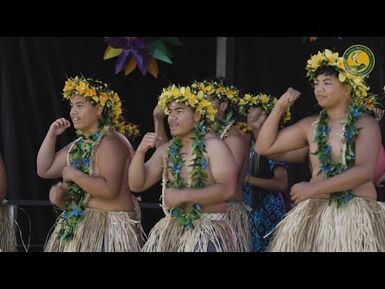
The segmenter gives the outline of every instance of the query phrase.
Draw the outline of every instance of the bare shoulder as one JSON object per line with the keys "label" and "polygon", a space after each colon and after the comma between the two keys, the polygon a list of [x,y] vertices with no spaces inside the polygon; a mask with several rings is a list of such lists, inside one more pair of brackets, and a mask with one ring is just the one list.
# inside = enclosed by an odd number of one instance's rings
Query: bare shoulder
{"label": "bare shoulder", "polygon": [[282,130],[286,131],[287,130],[297,129],[301,129],[306,131],[314,125],[318,118],[318,115],[311,115],[313,116],[306,117],[282,129]]}
{"label": "bare shoulder", "polygon": [[227,146],[223,140],[218,137],[210,136],[206,136],[205,139],[206,147],[207,151],[222,149],[224,148],[227,149]]}
{"label": "bare shoulder", "polygon": [[122,153],[128,153],[133,149],[130,143],[126,137],[119,133],[115,131],[109,131],[103,138],[100,143],[98,150],[98,151],[102,152],[108,150],[114,151]]}
{"label": "bare shoulder", "polygon": [[248,143],[247,136],[242,132],[241,131],[238,127],[232,127],[226,139],[236,140],[236,141],[244,143]]}
{"label": "bare shoulder", "polygon": [[319,118],[319,116],[318,115],[314,115],[305,118],[297,122],[299,128],[301,128],[306,134],[311,133],[314,131],[315,126],[316,122]]}
{"label": "bare shoulder", "polygon": [[76,139],[74,140],[63,147],[57,152],[57,154],[66,153],[64,154],[68,153],[68,152],[71,147],[76,141]]}
{"label": "bare shoulder", "polygon": [[159,155],[164,155],[167,151],[170,144],[171,140],[163,144],[158,148],[156,150],[154,154],[158,155],[161,154]]}
{"label": "bare shoulder", "polygon": [[296,123],[304,124],[302,125],[309,127],[307,126],[311,126],[313,125],[316,120],[317,122],[318,116],[319,115],[311,115],[313,116],[306,117]]}
{"label": "bare shoulder", "polygon": [[367,114],[362,114],[357,121],[356,124],[358,128],[369,127],[379,127],[377,120],[373,117]]}

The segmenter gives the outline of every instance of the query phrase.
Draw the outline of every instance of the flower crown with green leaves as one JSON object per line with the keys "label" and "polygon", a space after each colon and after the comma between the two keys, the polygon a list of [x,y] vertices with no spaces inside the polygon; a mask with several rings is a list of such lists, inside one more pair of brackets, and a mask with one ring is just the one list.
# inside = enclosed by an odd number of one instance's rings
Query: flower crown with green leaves
{"label": "flower crown with green leaves", "polygon": [[215,97],[222,101],[228,100],[232,104],[233,104],[237,105],[238,101],[239,94],[239,90],[233,86],[225,86],[223,82],[224,81],[208,81],[204,80],[206,81],[198,82],[196,81],[192,83],[191,88],[199,92],[200,91],[202,91],[206,97]]}
{"label": "flower crown with green leaves", "polygon": [[[274,106],[278,99],[268,94],[261,93],[257,95],[247,94],[245,94],[243,98],[239,99],[238,108],[239,106],[239,113],[244,116],[247,116],[251,108],[260,108],[264,111],[269,114],[272,110]],[[290,108],[289,108],[285,110],[285,112],[283,122],[285,123],[291,119],[291,115]]]}
{"label": "flower crown with green leaves", "polygon": [[71,77],[66,80],[63,92],[64,99],[69,100],[75,96],[79,96],[83,97],[94,105],[100,105],[103,109],[102,117],[101,121],[103,126],[110,126],[129,137],[137,137],[140,133],[137,125],[122,121],[122,105],[118,94],[109,88],[107,84],[95,79],[90,78],[86,78],[83,76],[77,76],[71,78]]}
{"label": "flower crown with green leaves", "polygon": [[214,121],[217,112],[215,108],[210,101],[204,98],[203,92],[192,89],[188,86],[187,87],[181,86],[172,85],[164,89],[159,97],[158,105],[164,110],[166,114],[169,114],[169,110],[168,106],[173,102],[181,102],[189,106],[195,110],[193,111],[199,112],[205,118],[206,122],[210,122]]}
{"label": "flower crown with green leaves", "polygon": [[352,88],[352,99],[355,104],[359,106],[364,105],[369,111],[373,106],[373,99],[368,96],[368,92],[369,88],[365,82],[365,77],[351,74],[345,69],[343,57],[339,57],[338,51],[334,53],[330,50],[326,49],[322,52],[318,51],[318,53],[312,56],[307,62],[306,71],[307,69],[307,76],[312,82],[315,78],[315,74],[318,68],[322,66],[330,66],[334,68],[338,73],[338,78],[341,83],[348,85]]}

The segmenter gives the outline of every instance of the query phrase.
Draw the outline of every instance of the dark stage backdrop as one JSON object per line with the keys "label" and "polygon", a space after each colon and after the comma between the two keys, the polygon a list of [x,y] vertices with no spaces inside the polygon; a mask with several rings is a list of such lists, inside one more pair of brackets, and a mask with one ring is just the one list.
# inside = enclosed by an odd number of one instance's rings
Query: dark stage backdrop
{"label": "dark stage backdrop", "polygon": [[[140,125],[141,132],[153,131],[152,111],[162,88],[173,82],[182,84],[191,80],[212,77],[215,73],[216,37],[179,37],[185,46],[172,48],[174,64],[159,63],[159,76],[156,80],[150,73],[143,77],[137,69],[126,77],[114,74],[114,67],[116,59],[102,60],[106,45],[102,37],[0,37],[0,147],[8,173],[8,202],[18,205],[17,218],[25,243],[31,242],[30,251],[39,251],[56,217],[52,206],[34,205],[24,200],[47,201],[50,186],[58,180],[45,180],[36,175],[36,157],[40,146],[51,123],[58,117],[69,117],[69,104],[62,100],[61,94],[66,76],[74,76],[81,73],[86,76],[93,76],[111,84],[112,88],[117,91],[122,100],[126,119]],[[162,216],[162,211],[149,209],[143,212],[143,224],[146,231]],[[144,202],[158,202],[160,189],[159,185],[140,195]],[[74,130],[70,130],[58,138],[58,149],[74,139]],[[133,142],[135,149],[142,137]],[[31,240],[27,239],[31,227]],[[32,223],[30,228],[29,219]]]}

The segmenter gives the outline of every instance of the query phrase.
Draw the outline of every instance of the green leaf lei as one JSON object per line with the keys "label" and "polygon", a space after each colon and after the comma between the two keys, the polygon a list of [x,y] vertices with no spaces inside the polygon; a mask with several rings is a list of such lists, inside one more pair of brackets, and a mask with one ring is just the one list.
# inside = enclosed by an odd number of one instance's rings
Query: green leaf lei
{"label": "green leaf lei", "polygon": [[[328,116],[326,111],[324,110],[320,113],[320,117],[315,132],[315,141],[318,147],[317,151],[314,153],[318,158],[320,162],[320,170],[318,174],[322,172],[328,177],[332,177],[340,174],[355,165],[355,141],[359,132],[355,125],[356,121],[364,111],[364,107],[358,107],[353,105],[348,108],[347,120],[343,128],[343,140],[346,145],[346,151],[345,156],[341,156],[347,161],[343,162],[337,162],[331,159],[331,153],[332,147],[328,143],[330,129],[328,125]],[[330,205],[333,201],[337,202],[337,208],[346,205],[354,196],[352,190],[345,191],[331,193],[329,203]]]}
{"label": "green leaf lei", "polygon": [[[59,219],[61,222],[61,226],[57,237],[62,241],[69,241],[73,239],[77,226],[84,218],[86,205],[84,203],[87,193],[74,182],[69,182],[69,188],[64,212],[60,215]],[[69,152],[69,161],[70,165],[86,174],[90,174],[90,170],[93,148],[97,145],[108,128],[104,126],[103,130],[99,130],[86,138],[80,131],[76,131],[76,134],[80,136],[78,140],[76,140]]]}
{"label": "green leaf lei", "polygon": [[[208,164],[204,154],[206,145],[205,144],[205,140],[206,126],[203,120],[195,128],[192,137],[192,162],[191,166],[193,167],[189,174],[189,178],[191,181],[191,188],[196,189],[204,187],[204,182],[207,176],[206,171]],[[180,150],[182,147],[182,142],[179,137],[175,137],[171,142],[168,153],[168,164],[169,162],[168,170],[172,177],[172,180],[169,180],[167,186],[180,189],[188,188],[181,176],[181,172],[184,162],[180,154]],[[185,229],[193,228],[193,222],[201,217],[201,212],[202,206],[198,204],[195,204],[184,211],[182,208],[173,208],[171,211],[171,216],[175,217],[177,223]]]}
{"label": "green leaf lei", "polygon": [[228,125],[232,122],[234,123],[233,112],[231,111],[229,112],[228,112],[222,120],[215,120],[211,127],[210,132],[214,134],[215,136],[220,137]]}

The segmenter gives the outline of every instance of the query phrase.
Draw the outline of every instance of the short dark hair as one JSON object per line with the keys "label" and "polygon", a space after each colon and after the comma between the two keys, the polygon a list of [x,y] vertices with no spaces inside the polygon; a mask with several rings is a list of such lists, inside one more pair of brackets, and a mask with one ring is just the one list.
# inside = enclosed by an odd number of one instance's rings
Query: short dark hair
{"label": "short dark hair", "polygon": [[316,78],[320,75],[329,75],[327,76],[333,75],[337,77],[338,78],[339,73],[337,69],[331,66],[326,65],[322,65],[324,66],[321,66],[315,71],[314,78]]}

